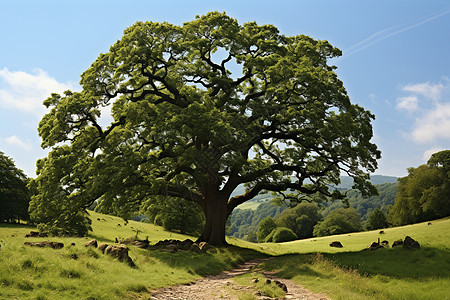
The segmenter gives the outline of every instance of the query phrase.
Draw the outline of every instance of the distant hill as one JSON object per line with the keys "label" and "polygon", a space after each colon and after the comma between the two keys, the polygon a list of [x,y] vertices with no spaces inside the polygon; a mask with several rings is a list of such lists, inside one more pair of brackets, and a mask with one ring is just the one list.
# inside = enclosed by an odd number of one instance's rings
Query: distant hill
{"label": "distant hill", "polygon": [[[378,188],[379,195],[366,198],[364,198],[360,192],[356,190],[352,190],[353,178],[346,176],[341,177],[341,183],[337,188],[341,190],[347,190],[347,197],[349,200],[349,205],[357,210],[361,214],[361,218],[364,222],[370,214],[376,207],[386,214],[390,206],[394,204],[395,198],[397,191],[397,177],[375,175],[371,177],[371,182]],[[255,234],[259,223],[263,218],[268,216],[275,217],[288,207],[279,207],[271,205],[269,201],[274,197],[270,194],[259,195],[253,199],[237,207],[230,217],[229,221],[228,234],[240,238],[252,240],[250,236]],[[324,206],[321,215],[325,216],[333,210],[344,206],[343,201],[332,201],[321,204]],[[245,192],[244,188],[240,186],[237,190],[236,194]]]}
{"label": "distant hill", "polygon": [[[371,175],[370,182],[375,185],[378,185],[386,183],[394,183],[396,182],[398,178],[397,177],[380,175]],[[347,190],[352,188],[353,182],[353,178],[349,176],[341,176],[341,183],[336,187],[339,189]]]}
{"label": "distant hill", "polygon": [[[259,195],[238,207],[240,209],[251,209],[255,210],[259,204],[269,201],[274,197],[270,194],[265,194]],[[378,185],[388,183],[393,183],[397,182],[398,177],[379,175],[371,175],[370,182],[375,185]],[[340,190],[351,190],[353,183],[353,178],[349,176],[341,176],[341,183],[336,187]],[[245,188],[243,185],[239,185],[232,194],[232,196],[240,195],[245,193]]]}

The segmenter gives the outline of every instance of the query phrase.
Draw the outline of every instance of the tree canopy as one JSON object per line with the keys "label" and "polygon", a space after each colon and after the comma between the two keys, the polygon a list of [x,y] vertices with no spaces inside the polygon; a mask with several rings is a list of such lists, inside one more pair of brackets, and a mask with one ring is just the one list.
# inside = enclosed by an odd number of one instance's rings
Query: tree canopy
{"label": "tree canopy", "polygon": [[[38,162],[38,176],[34,182],[38,192],[33,198],[33,218],[38,222],[57,224],[62,228],[76,222],[85,222],[83,211],[95,200],[114,211],[137,211],[144,200],[154,195],[181,198],[201,206],[206,217],[205,226],[199,240],[217,244],[225,244],[225,222],[233,209],[262,192],[273,191],[285,197],[301,197],[305,194],[319,193],[336,198],[343,197],[338,191],[330,192],[329,184],[338,184],[340,174],[345,173],[355,179],[354,187],[368,194],[376,191],[368,181],[369,173],[375,171],[380,153],[371,141],[373,115],[356,104],[352,104],[342,83],[326,60],[341,55],[341,51],[326,41],[319,41],[305,35],[283,36],[274,25],[259,25],[253,22],[241,25],[224,13],[212,12],[179,26],[166,23],[139,22],[126,29],[122,38],[113,45],[107,53],[102,53],[82,75],[80,92],[65,91],[64,95],[52,94],[43,104],[51,110],[40,120],[39,129],[43,148],[51,148],[49,155]],[[246,185],[245,193],[231,197],[236,186]],[[106,126],[102,125],[105,120],[109,108],[113,120]],[[59,214],[48,215],[47,208],[60,210]],[[297,192],[285,194],[287,190]]]}
{"label": "tree canopy", "polygon": [[314,228],[314,236],[326,236],[353,232],[357,232],[362,231],[361,216],[355,209],[351,208],[339,208],[332,211],[325,217],[323,221],[319,222]]}
{"label": "tree canopy", "polygon": [[394,205],[390,211],[389,217],[394,225],[404,225],[450,216],[450,149],[433,154],[427,163],[416,168],[409,168],[407,176],[399,179],[398,190]]}
{"label": "tree canopy", "polygon": [[21,170],[16,167],[13,160],[0,151],[0,222],[10,222],[29,219],[28,208],[30,200],[30,194],[27,186],[28,182],[28,178]]}
{"label": "tree canopy", "polygon": [[302,239],[309,238],[313,236],[313,230],[315,225],[322,219],[322,215],[319,213],[319,209],[317,205],[312,203],[299,203],[296,207],[289,209],[285,210],[280,214],[276,220],[276,224],[280,227],[284,227],[290,229],[294,232],[298,239]]}

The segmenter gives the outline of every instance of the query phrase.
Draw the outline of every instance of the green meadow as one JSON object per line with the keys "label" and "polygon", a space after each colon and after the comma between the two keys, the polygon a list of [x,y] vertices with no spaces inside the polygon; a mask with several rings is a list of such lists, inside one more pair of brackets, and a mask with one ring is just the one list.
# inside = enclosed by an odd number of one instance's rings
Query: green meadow
{"label": "green meadow", "polygon": [[[379,230],[303,240],[279,244],[255,244],[232,238],[228,239],[232,246],[203,254],[182,251],[171,253],[155,249],[145,250],[130,246],[129,254],[136,266],[132,267],[109,256],[103,254],[97,249],[83,246],[93,237],[100,242],[114,243],[115,238],[121,239],[136,236],[141,239],[148,238],[152,244],[164,239],[178,239],[195,238],[165,231],[160,227],[150,224],[131,221],[127,223],[121,218],[91,212],[93,230],[88,238],[57,237],[39,238],[24,238],[34,228],[23,225],[0,224],[0,299],[149,299],[151,290],[161,287],[189,282],[206,275],[215,274],[234,267],[241,262],[255,257],[272,256],[271,260],[260,265],[260,269],[276,272],[279,277],[290,279],[315,292],[325,293],[332,299],[450,299],[450,219],[435,220],[430,226],[425,223],[387,229],[380,235]],[[399,247],[374,250],[365,250],[374,240],[388,240],[390,244],[396,239],[404,239],[407,234],[422,244],[419,250],[406,250]],[[27,247],[23,242],[44,240],[62,242],[65,246],[61,249]],[[331,248],[328,243],[339,240],[344,248]],[[251,274],[238,280],[253,279]]]}

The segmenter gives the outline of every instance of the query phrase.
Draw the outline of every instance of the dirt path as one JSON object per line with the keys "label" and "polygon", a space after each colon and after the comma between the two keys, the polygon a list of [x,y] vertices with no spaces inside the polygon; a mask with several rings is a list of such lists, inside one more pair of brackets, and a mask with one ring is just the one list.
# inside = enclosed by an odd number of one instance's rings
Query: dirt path
{"label": "dirt path", "polygon": [[[150,299],[155,300],[196,300],[205,299],[209,300],[218,299],[238,299],[237,293],[246,293],[253,294],[258,299],[273,299],[266,296],[257,296],[257,291],[251,287],[239,285],[232,280],[232,278],[252,271],[252,269],[268,259],[256,259],[247,262],[232,270],[224,272],[220,274],[203,278],[187,284],[159,289],[154,291]],[[269,274],[263,274],[268,278],[272,280],[277,280],[285,284],[288,291],[284,299],[297,299],[320,300],[328,300],[329,298],[323,294],[317,294],[310,291],[301,286],[294,283],[290,280],[277,278]]]}

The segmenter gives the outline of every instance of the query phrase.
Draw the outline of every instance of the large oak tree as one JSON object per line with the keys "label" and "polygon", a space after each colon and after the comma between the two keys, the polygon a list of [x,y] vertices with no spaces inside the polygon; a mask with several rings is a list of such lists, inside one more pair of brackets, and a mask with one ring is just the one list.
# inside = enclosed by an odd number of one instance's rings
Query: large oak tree
{"label": "large oak tree", "polygon": [[[351,103],[345,89],[327,60],[342,54],[326,41],[318,41],[303,35],[288,37],[283,35],[272,25],[258,26],[254,21],[241,25],[223,13],[213,12],[180,26],[165,23],[139,22],[125,30],[123,37],[104,53],[81,75],[81,92],[67,92],[63,95],[54,94],[43,103],[52,110],[40,121],[39,128],[43,148],[52,148],[48,156],[38,162],[38,177],[33,183],[39,192],[33,197],[33,216],[36,221],[61,227],[81,221],[80,214],[95,200],[117,213],[138,209],[141,203],[154,195],[182,198],[201,206],[206,217],[205,227],[199,239],[216,245],[225,244],[225,222],[233,209],[264,191],[273,191],[289,197],[317,193],[340,198],[339,192],[330,193],[329,185],[338,183],[341,172],[355,178],[355,188],[370,193],[375,190],[368,180],[368,173],[375,170],[380,153],[371,141],[373,115],[359,106]],[[246,193],[231,197],[236,186],[246,184]],[[113,119],[107,127],[101,125],[110,106]]]}

